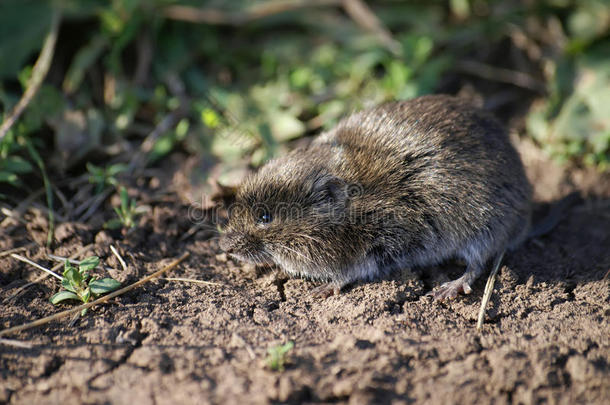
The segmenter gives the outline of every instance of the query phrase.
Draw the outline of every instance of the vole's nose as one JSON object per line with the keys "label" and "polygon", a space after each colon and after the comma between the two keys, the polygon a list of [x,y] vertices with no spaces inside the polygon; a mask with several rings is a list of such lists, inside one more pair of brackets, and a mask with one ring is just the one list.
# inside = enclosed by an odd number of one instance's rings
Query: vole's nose
{"label": "vole's nose", "polygon": [[234,234],[229,233],[228,234],[224,234],[220,239],[220,248],[227,253],[233,253],[234,248],[233,235]]}

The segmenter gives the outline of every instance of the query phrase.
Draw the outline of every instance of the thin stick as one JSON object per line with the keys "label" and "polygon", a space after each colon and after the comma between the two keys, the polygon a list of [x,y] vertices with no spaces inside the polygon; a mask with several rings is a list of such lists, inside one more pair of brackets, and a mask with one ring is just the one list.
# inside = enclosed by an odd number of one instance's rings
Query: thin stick
{"label": "thin stick", "polygon": [[[51,260],[59,262],[61,262],[55,266],[61,267],[64,266],[66,259],[70,264],[79,265],[82,263],[82,260],[78,260],[61,256],[51,254],[47,254],[47,257]],[[100,264],[96,267],[108,271],[116,271],[118,270],[111,267],[105,266],[104,266]]]}
{"label": "thin stick", "polygon": [[137,167],[142,165],[147,155],[153,148],[158,138],[165,133],[176,126],[180,120],[185,114],[184,106],[181,106],[164,117],[161,121],[145,139],[141,145],[140,149],[133,156],[129,164],[129,171],[133,171]]}
{"label": "thin stick", "polygon": [[385,27],[381,21],[372,11],[367,4],[360,0],[277,0],[254,5],[241,12],[230,12],[218,9],[204,8],[197,8],[189,6],[177,5],[168,6],[163,9],[164,16],[168,18],[195,23],[240,26],[269,16],[306,8],[342,6],[346,13],[359,25],[365,29],[374,33],[385,47],[396,56],[400,55],[402,51],[400,43],[393,38],[391,32]]}
{"label": "thin stick", "polygon": [[8,216],[0,223],[0,227],[5,226],[11,219],[16,220],[23,223],[27,223],[27,221],[24,221],[21,217],[24,213],[30,206],[34,200],[38,198],[45,192],[45,188],[41,188],[31,194],[27,197],[18,205],[10,211],[10,215],[6,214]]}
{"label": "thin stick", "polygon": [[[99,194],[95,196],[91,199],[86,201],[80,206],[87,208],[86,210],[78,219],[79,222],[84,222],[92,216],[99,207],[114,190],[110,188],[103,191]],[[75,212],[75,216],[80,214]]]}
{"label": "thin stick", "polygon": [[11,249],[1,252],[0,253],[0,257],[2,257],[7,256],[20,251],[25,250],[36,245],[36,243],[35,242],[31,242],[23,246]]}
{"label": "thin stick", "polygon": [[73,208],[72,204],[68,201],[63,192],[62,193],[58,186],[53,184],[52,183],[52,187],[56,195],[57,195],[63,206],[64,212],[64,216],[72,217],[71,213]]}
{"label": "thin stick", "polygon": [[523,72],[497,67],[474,61],[457,61],[454,66],[458,71],[480,77],[487,80],[501,82],[511,84],[520,87],[535,91],[539,93],[543,93],[547,90],[545,84],[529,75]]}
{"label": "thin stick", "polygon": [[[80,249],[73,255],[67,258],[73,265],[74,258],[82,256],[94,247],[94,244],[89,244]],[[66,258],[50,254],[47,254],[48,257],[53,260],[58,260],[61,262],[57,264],[50,270],[55,271],[56,271],[62,268],[65,264],[65,262]],[[80,264],[80,261],[77,263]]]}
{"label": "thin stick", "polygon": [[167,18],[195,23],[199,23],[237,26],[273,15],[305,8],[327,6],[338,6],[342,4],[344,0],[278,0],[280,1],[266,2],[254,5],[241,12],[228,12],[223,10],[206,8],[198,8],[187,6],[175,5],[163,8],[163,15]]}
{"label": "thin stick", "polygon": [[502,260],[505,252],[501,252],[496,258],[494,262],[494,266],[490,275],[487,281],[478,316],[477,326],[477,330],[481,330],[483,324],[486,308],[486,307],[493,292],[495,282],[495,278],[500,266]]}
{"label": "thin stick", "polygon": [[0,344],[11,346],[19,348],[24,348],[29,349],[33,347],[32,343],[20,341],[19,340],[7,339],[0,338]]}
{"label": "thin stick", "polygon": [[55,314],[23,325],[13,327],[0,331],[0,337],[19,332],[35,327],[40,326],[58,319],[74,314],[83,310],[108,301],[111,299],[123,294],[174,268],[189,256],[191,254],[187,251],[178,258],[164,268],[128,286],[111,293],[91,302]]}
{"label": "thin stick", "polygon": [[54,220],[58,220],[60,222],[66,222],[69,220],[64,216],[59,214],[54,210],[49,210],[48,205],[47,206],[40,204],[34,201],[30,207],[30,210],[38,210],[47,215],[47,217],[53,216]]}
{"label": "thin stick", "polygon": [[110,248],[112,252],[117,258],[121,265],[124,271],[128,270],[127,269],[127,267],[126,263],[113,245],[110,245]]}
{"label": "thin stick", "polygon": [[189,282],[202,284],[209,285],[221,286],[223,285],[219,283],[202,280],[183,278],[161,278],[162,280],[171,281],[176,281]]}
{"label": "thin stick", "polygon": [[147,163],[148,155],[152,150],[159,137],[176,126],[187,114],[190,103],[186,94],[184,84],[178,75],[174,72],[169,72],[166,76],[164,80],[170,91],[179,101],[178,107],[163,118],[145,138],[139,148],[132,157],[128,165],[128,172],[131,173],[135,172],[139,173],[143,170]]}
{"label": "thin stick", "polygon": [[23,256],[14,253],[10,256],[16,259],[29,264],[36,268],[45,272],[55,277],[61,281],[63,278],[57,274],[50,270],[30,260]]}
{"label": "thin stick", "polygon": [[52,61],[60,23],[61,15],[59,11],[55,8],[51,21],[51,28],[45,39],[44,44],[37,60],[32,70],[32,74],[26,89],[23,95],[9,115],[4,121],[0,127],[0,140],[2,140],[32,100],[38,91],[47,74]]}
{"label": "thin stick", "polygon": [[348,15],[359,25],[363,28],[375,34],[381,43],[391,52],[396,56],[400,56],[402,52],[402,48],[399,42],[394,39],[391,33],[384,25],[381,21],[373,12],[368,5],[361,0],[343,0],[343,7]]}

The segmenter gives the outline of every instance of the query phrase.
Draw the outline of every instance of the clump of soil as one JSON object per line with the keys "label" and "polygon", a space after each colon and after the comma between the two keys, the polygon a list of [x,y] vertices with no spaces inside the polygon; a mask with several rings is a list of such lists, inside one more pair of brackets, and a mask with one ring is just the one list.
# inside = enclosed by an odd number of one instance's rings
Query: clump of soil
{"label": "clump of soil", "polygon": [[[137,230],[125,236],[102,230],[101,224],[62,223],[57,230],[58,245],[49,251],[43,248],[46,226],[44,215],[29,214],[28,222],[0,229],[0,252],[36,241],[20,254],[51,268],[47,252],[68,257],[90,243],[93,248],[83,256],[97,254],[109,269],[99,273],[129,283],[141,278],[188,250],[192,255],[168,276],[211,281],[207,284],[162,280],[153,281],[92,310],[84,317],[59,321],[9,337],[29,346],[0,343],[0,403],[113,403],[117,404],[176,403],[261,403],[286,402],[381,403],[610,403],[610,249],[610,177],[578,169],[566,171],[545,159],[536,148],[523,140],[520,148],[538,199],[549,203],[576,189],[585,197],[567,212],[564,220],[548,235],[528,242],[505,258],[482,332],[476,332],[475,323],[485,279],[478,280],[471,295],[448,302],[434,302],[424,295],[436,285],[459,275],[463,270],[458,263],[395,274],[386,280],[348,287],[341,295],[322,300],[311,297],[312,282],[288,278],[274,269],[247,268],[229,259],[220,251],[214,233],[205,227],[193,233],[190,207],[173,196],[150,202],[151,210],[141,219]],[[25,282],[39,279],[41,272],[6,255],[0,258],[0,325],[2,329],[58,312],[48,299],[60,286],[51,276],[20,290]],[[264,361],[268,348],[289,341],[295,342],[283,372],[270,370]],[[108,245],[116,246],[129,265],[124,271]],[[537,217],[544,215],[545,205],[540,203]]]}

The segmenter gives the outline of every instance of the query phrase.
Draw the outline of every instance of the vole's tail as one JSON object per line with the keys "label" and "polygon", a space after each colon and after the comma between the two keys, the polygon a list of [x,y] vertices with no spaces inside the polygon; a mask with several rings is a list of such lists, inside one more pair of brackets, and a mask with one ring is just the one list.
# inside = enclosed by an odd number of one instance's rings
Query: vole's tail
{"label": "vole's tail", "polygon": [[528,234],[527,239],[539,237],[545,235],[558,225],[558,224],[565,216],[567,210],[577,202],[581,200],[580,192],[572,192],[557,202],[552,205],[547,215],[540,221],[532,226],[531,230]]}

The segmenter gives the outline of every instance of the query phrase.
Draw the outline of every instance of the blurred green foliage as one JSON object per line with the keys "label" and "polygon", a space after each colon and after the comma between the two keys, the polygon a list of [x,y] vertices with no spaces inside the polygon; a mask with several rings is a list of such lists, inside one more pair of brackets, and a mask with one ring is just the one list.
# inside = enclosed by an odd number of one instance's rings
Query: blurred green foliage
{"label": "blurred green foliage", "polygon": [[[575,54],[567,53],[552,65],[549,86],[551,90],[550,97],[532,108],[527,121],[528,132],[554,156],[565,162],[577,156],[587,165],[597,166],[603,171],[610,167],[610,43],[606,42],[589,48],[586,52],[580,50]],[[570,84],[570,89],[564,89]]]}
{"label": "blurred green foliage", "polygon": [[[0,144],[0,181],[19,186],[19,177],[32,171],[25,145],[34,145],[55,171],[66,171],[86,161],[128,161],[134,147],[168,116],[175,114],[176,122],[161,132],[147,158],[151,164],[177,148],[237,167],[246,163],[256,166],[282,151],[291,140],[331,127],[346,112],[391,99],[407,99],[442,88],[442,79],[455,70],[455,61],[466,58],[485,60],[495,47],[501,51],[516,31],[526,37],[522,52],[530,57],[525,67],[539,67],[548,91],[527,116],[527,131],[554,155],[606,168],[610,159],[610,66],[608,40],[610,10],[605,0],[552,0],[515,2],[507,0],[391,1],[368,2],[374,12],[390,30],[402,49],[399,56],[382,46],[375,35],[356,24],[339,6],[299,8],[241,24],[190,23],[165,17],[164,10],[169,6],[182,4],[239,13],[263,1],[169,0],[3,0],[0,4],[0,103],[5,118],[26,89],[33,63],[49,28],[52,8],[62,10],[62,26],[50,73],[28,109]],[[116,175],[90,166],[100,188]]]}

